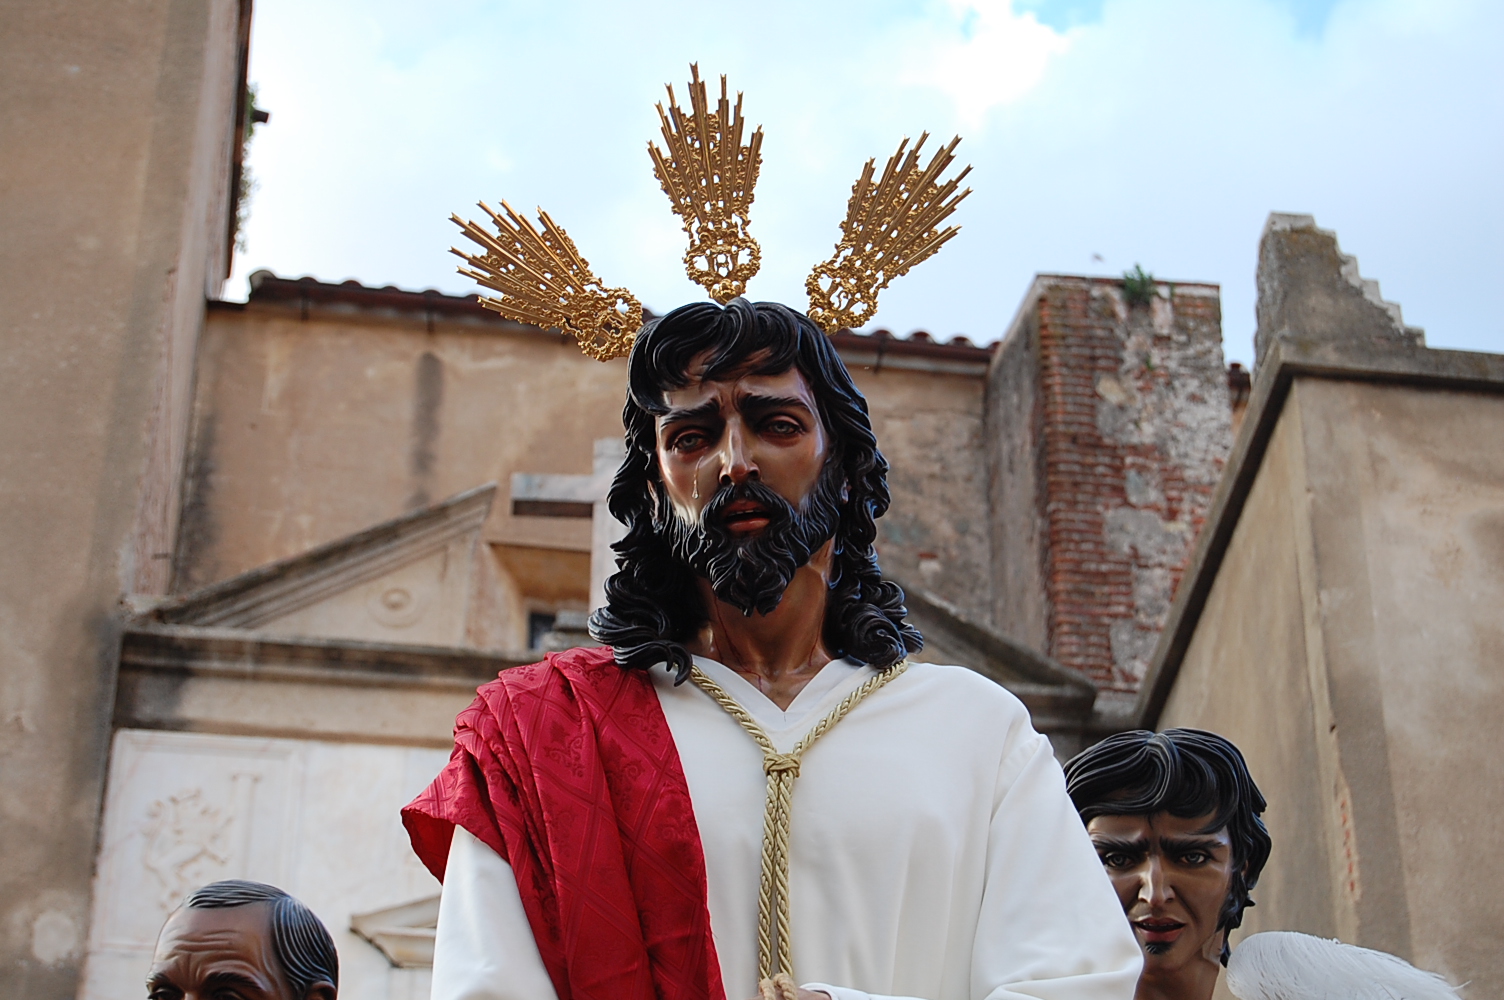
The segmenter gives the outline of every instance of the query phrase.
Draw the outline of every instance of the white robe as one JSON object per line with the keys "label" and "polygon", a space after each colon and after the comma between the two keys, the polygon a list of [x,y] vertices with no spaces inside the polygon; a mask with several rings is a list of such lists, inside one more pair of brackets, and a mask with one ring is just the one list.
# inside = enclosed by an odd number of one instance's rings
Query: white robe
{"label": "white robe", "polygon": [[[936,1000],[1129,1000],[1134,992],[1142,957],[1118,900],[1065,793],[1063,778],[1047,740],[1032,729],[1024,706],[1002,687],[965,668],[914,663],[904,675],[869,696],[806,753],[793,795],[790,883],[794,972],[803,984],[840,1000],[896,997]],[[737,722],[692,683],[675,686],[665,667],[651,672],[687,781],[706,861],[709,911],[728,1000],[744,1000],[757,994],[757,901],[766,784],[759,749]],[[442,895],[433,972],[433,1000],[557,1000],[528,925],[508,863],[464,830],[456,829]],[[733,670],[698,657],[695,662],[760,723],[780,752],[789,752],[802,735],[874,671],[848,661],[834,661],[813,678],[784,712]]]}

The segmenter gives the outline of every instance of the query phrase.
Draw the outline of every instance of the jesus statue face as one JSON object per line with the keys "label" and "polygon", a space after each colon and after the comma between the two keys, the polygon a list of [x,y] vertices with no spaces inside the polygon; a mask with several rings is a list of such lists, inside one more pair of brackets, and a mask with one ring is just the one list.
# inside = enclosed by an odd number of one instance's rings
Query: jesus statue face
{"label": "jesus statue face", "polygon": [[773,616],[788,593],[817,594],[824,609],[818,626],[828,653],[886,669],[922,646],[922,636],[906,621],[901,588],[883,578],[876,559],[876,521],[889,509],[888,466],[878,449],[866,403],[829,338],[805,316],[778,303],[753,303],[739,297],[728,303],[694,302],[650,321],[638,332],[629,362],[627,401],[622,411],[627,451],[608,494],[609,510],[628,530],[614,546],[619,571],[606,580],[606,604],[591,617],[591,636],[614,649],[619,666],[644,670],[666,662],[681,680],[688,678],[693,660],[685,642],[697,642],[714,617],[725,621],[723,604],[746,616]]}
{"label": "jesus statue face", "polygon": [[718,598],[746,613],[771,613],[795,573],[832,537],[838,524],[842,481],[830,462],[830,442],[813,391],[798,367],[774,374],[757,372],[766,359],[755,355],[739,368],[714,379],[703,379],[704,357],[696,358],[690,367],[688,384],[663,393],[667,411],[655,419],[656,456],[669,514],[664,528],[677,556],[709,581]]}
{"label": "jesus statue face", "polygon": [[[734,373],[726,380],[692,382],[689,386],[664,393],[671,411],[657,419],[657,453],[664,484],[675,512],[686,522],[697,522],[720,488],[758,481],[793,506],[801,505],[815,487],[828,457],[827,437],[812,390],[797,367],[776,375]],[[739,539],[754,537],[768,527],[771,513],[750,499],[731,502],[717,516],[731,535]]]}

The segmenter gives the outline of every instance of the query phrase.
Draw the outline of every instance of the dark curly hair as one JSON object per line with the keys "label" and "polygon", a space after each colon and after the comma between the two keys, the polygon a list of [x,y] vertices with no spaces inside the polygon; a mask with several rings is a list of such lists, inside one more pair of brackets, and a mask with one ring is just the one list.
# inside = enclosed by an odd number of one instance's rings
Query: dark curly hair
{"label": "dark curly hair", "polygon": [[811,504],[831,506],[836,523],[831,586],[823,635],[830,652],[886,669],[923,645],[919,631],[904,621],[903,590],[881,576],[874,549],[875,521],[888,509],[887,463],[878,450],[865,401],[827,337],[806,316],[778,303],[752,303],[739,297],[724,306],[709,301],[687,305],[646,324],[639,332],[629,361],[629,389],[623,415],[627,453],[608,493],[609,510],[628,530],[615,546],[618,570],[606,583],[606,605],[590,617],[590,635],[613,648],[620,667],[644,669],[666,661],[682,681],[688,677],[692,657],[683,645],[709,619],[693,571],[673,549],[673,519],[656,458],[656,418],[669,410],[664,393],[691,384],[690,363],[704,354],[703,379],[714,380],[741,373],[777,375],[796,367],[808,382],[833,446]]}
{"label": "dark curly hair", "polygon": [[[1244,910],[1254,905],[1250,895],[1271,852],[1272,840],[1261,817],[1267,803],[1251,776],[1239,748],[1221,736],[1201,730],[1182,728],[1156,733],[1141,729],[1115,734],[1076,755],[1065,766],[1068,793],[1084,824],[1099,815],[1145,816],[1163,812],[1185,819],[1214,814],[1208,830],[1227,829],[1231,844],[1233,871],[1228,896],[1220,916],[1217,930],[1231,930],[1241,925]],[[1221,959],[1226,966],[1229,951],[1225,937]]]}
{"label": "dark curly hair", "polygon": [[332,938],[324,925],[308,907],[284,891],[273,886],[246,880],[223,880],[202,887],[189,896],[184,905],[190,909],[227,909],[264,902],[270,905],[270,929],[274,953],[295,996],[304,997],[310,988],[323,981],[338,988],[338,957]]}

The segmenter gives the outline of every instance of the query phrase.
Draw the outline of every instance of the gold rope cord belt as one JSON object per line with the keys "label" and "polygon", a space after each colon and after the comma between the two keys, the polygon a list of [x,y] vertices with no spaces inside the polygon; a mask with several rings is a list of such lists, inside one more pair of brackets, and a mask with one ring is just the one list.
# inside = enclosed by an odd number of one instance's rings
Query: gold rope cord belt
{"label": "gold rope cord belt", "polygon": [[[871,677],[846,697],[799,741],[789,754],[779,754],[770,739],[750,714],[697,666],[692,666],[690,679],[741,725],[762,750],[767,789],[759,893],[759,980],[771,980],[775,973],[792,978],[789,888],[789,845],[793,783],[798,775],[803,754],[866,697],[902,674],[909,667],[907,659]],[[776,929],[776,968],[773,961]]]}

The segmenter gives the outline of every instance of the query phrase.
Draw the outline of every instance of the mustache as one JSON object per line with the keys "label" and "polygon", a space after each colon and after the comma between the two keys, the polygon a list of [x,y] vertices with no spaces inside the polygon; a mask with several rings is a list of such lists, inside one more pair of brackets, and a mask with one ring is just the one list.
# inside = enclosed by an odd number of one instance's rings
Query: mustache
{"label": "mustache", "polygon": [[701,530],[726,532],[726,508],[737,502],[752,502],[765,512],[769,520],[768,531],[777,526],[786,527],[797,515],[795,508],[780,494],[757,480],[748,480],[738,484],[725,483],[721,485],[702,509],[698,523]]}
{"label": "mustache", "polygon": [[[839,466],[830,462],[823,471],[815,487],[798,507],[758,480],[721,484],[693,522],[685,519],[662,498],[659,523],[673,554],[710,583],[717,598],[749,616],[754,612],[766,615],[776,609],[796,571],[807,563],[813,553],[834,536],[840,524],[845,479]],[[727,507],[742,500],[757,505],[769,522],[755,537],[740,537],[731,533],[726,518]]]}

